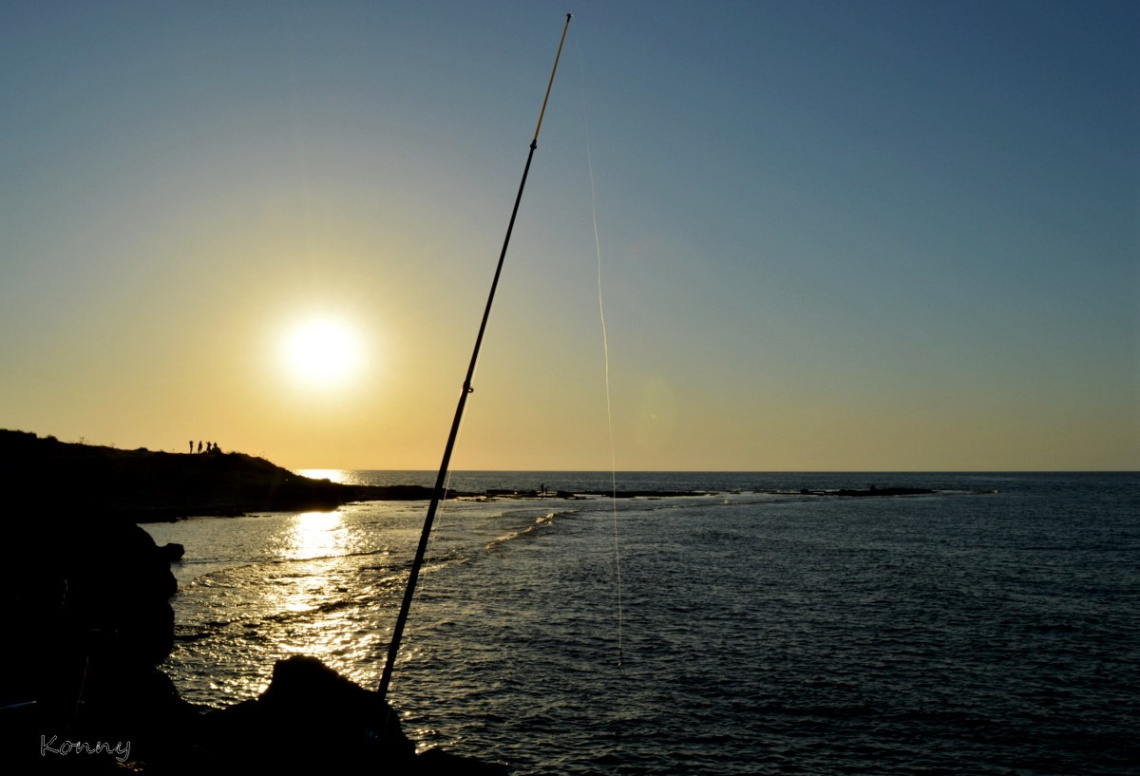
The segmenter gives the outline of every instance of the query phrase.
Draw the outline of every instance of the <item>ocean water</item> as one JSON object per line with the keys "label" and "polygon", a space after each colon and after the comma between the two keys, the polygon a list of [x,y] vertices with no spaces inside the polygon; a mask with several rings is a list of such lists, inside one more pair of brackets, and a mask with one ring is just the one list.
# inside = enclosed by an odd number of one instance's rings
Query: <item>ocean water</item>
{"label": "ocean water", "polygon": [[[1140,768],[1140,474],[623,474],[618,489],[702,489],[710,495],[661,498],[513,499],[448,501],[441,510],[389,697],[417,743],[508,764],[514,774],[1135,774]],[[219,706],[256,696],[267,686],[273,661],[293,653],[313,654],[363,685],[376,687],[426,503],[371,501],[327,513],[291,513],[146,526],[158,542],[182,542],[187,556],[177,567],[176,649],[164,667],[188,700]],[[456,473],[452,488],[603,490],[611,485],[606,473]],[[939,488],[935,495],[877,498],[806,497],[797,491],[872,485]],[[323,472],[342,481],[431,484],[432,472]]]}

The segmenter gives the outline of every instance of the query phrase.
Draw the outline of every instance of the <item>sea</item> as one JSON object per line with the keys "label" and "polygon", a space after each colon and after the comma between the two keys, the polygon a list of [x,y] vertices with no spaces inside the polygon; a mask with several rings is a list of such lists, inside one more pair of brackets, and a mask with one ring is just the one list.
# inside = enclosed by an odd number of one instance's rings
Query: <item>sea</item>
{"label": "sea", "polygon": [[[513,774],[837,775],[841,774],[1112,775],[1140,774],[1140,473],[706,473],[456,472],[449,485],[459,491],[693,491],[691,495],[461,498],[443,503],[388,696],[416,745],[506,764]],[[313,655],[365,687],[377,686],[427,502],[355,502],[334,511],[205,518],[144,526],[158,543],[179,542],[187,549],[176,573],[176,648],[163,667],[187,700],[217,708],[255,697],[268,686],[274,661],[295,654]],[[435,473],[324,470],[301,473],[352,483],[431,485]],[[871,498],[833,495],[834,490],[872,487],[930,488],[931,494]]]}

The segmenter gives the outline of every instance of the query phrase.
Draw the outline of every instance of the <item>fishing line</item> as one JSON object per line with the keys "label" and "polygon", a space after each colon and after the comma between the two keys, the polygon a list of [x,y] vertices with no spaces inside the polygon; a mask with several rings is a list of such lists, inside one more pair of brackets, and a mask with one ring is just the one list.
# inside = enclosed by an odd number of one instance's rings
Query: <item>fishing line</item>
{"label": "fishing line", "polygon": [[611,505],[616,593],[616,627],[618,646],[617,665],[623,666],[623,610],[620,537],[617,505],[616,452],[611,393],[609,349],[604,306],[603,279],[603,266],[597,215],[597,199],[590,144],[584,69],[580,46],[576,36],[574,45],[578,55],[583,107],[583,121],[587,162],[590,186],[592,219],[597,272],[597,296],[603,348],[605,394],[611,464]]}

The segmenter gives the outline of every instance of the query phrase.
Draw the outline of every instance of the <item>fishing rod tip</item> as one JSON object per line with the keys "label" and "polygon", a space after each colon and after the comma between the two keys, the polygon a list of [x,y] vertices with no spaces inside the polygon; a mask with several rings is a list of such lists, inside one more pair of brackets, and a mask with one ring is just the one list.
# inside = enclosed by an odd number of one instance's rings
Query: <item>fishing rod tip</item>
{"label": "fishing rod tip", "polygon": [[566,17],[568,23],[571,20],[572,16],[572,14],[567,12]]}

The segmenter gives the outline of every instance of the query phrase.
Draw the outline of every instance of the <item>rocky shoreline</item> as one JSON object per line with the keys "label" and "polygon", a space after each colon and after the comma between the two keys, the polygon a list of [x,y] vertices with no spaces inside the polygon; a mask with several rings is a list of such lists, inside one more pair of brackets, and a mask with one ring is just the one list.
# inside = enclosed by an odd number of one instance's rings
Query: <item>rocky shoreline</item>
{"label": "rocky shoreline", "polygon": [[[417,755],[390,707],[375,693],[353,684],[313,658],[295,657],[275,665],[272,683],[262,696],[218,711],[186,703],[160,667],[174,647],[174,615],[169,601],[178,587],[169,565],[182,555],[179,545],[158,546],[137,523],[183,517],[335,508],[350,501],[430,498],[430,489],[414,486],[383,488],[344,485],[301,477],[265,460],[239,453],[167,453],[70,444],[24,432],[0,430],[0,477],[7,533],[0,547],[0,606],[5,614],[8,637],[0,640],[0,762],[8,773],[124,773],[182,776],[206,772],[244,774],[278,767],[287,772],[364,772],[392,774],[504,774],[506,768],[434,751]],[[448,494],[483,499],[712,496],[704,491],[563,492],[490,490],[484,493]],[[936,491],[870,487],[866,490],[752,491],[785,495],[857,497],[917,495]]]}
{"label": "rocky shoreline", "polygon": [[[303,477],[264,459],[237,452],[177,453],[67,443],[27,432],[0,430],[0,484],[9,498],[47,504],[66,486],[66,497],[71,503],[138,522],[170,521],[191,516],[234,517],[256,512],[330,510],[351,502],[375,500],[428,500],[433,489],[415,485],[379,486],[350,485]],[[718,495],[714,492],[686,490],[639,490],[635,489],[568,491],[490,489],[480,493],[449,490],[446,498],[517,499],[551,498],[574,499],[586,497],[655,498]],[[919,488],[877,487],[873,484],[866,489],[808,490],[790,491],[759,489],[750,492],[785,495],[872,497],[931,494],[937,491]]]}
{"label": "rocky shoreline", "polygon": [[418,755],[390,707],[374,692],[357,686],[313,658],[295,657],[276,663],[270,687],[259,698],[217,711],[186,702],[160,667],[173,648],[174,616],[169,600],[177,590],[168,555],[139,526],[117,515],[70,511],[41,510],[37,518],[12,514],[8,539],[0,549],[0,605],[5,613],[7,638],[0,639],[0,770],[11,773],[134,773],[182,776],[205,773],[252,773],[275,768],[288,773],[505,774],[505,768],[435,751]]}
{"label": "rocky shoreline", "polygon": [[399,774],[503,774],[506,769],[437,751],[417,755],[393,711],[376,693],[353,684],[313,658],[295,657],[276,663],[270,687],[259,697],[219,711],[198,707],[181,699],[174,684],[159,668],[173,647],[174,617],[169,601],[177,588],[167,556],[140,527],[112,514],[93,521],[54,513],[21,528],[0,553],[0,598],[12,637],[0,641],[0,760],[14,773],[133,773],[153,774],[248,773],[278,767],[291,773],[360,772]]}
{"label": "rocky shoreline", "polygon": [[[217,511],[332,508],[346,501],[378,497],[375,489],[363,490],[303,479],[264,461],[239,454],[178,455],[72,445],[19,432],[0,432],[0,487],[7,496],[3,509],[6,532],[0,547],[0,610],[5,614],[5,637],[0,640],[0,772],[18,773],[194,775],[203,773],[250,774],[266,770],[295,773],[447,774],[481,776],[506,773],[506,768],[432,750],[418,755],[391,708],[375,692],[353,684],[313,658],[295,657],[275,664],[271,686],[260,697],[217,711],[185,702],[160,667],[174,647],[174,613],[169,601],[178,587],[169,565],[179,552],[178,546],[158,547],[136,519]],[[421,489],[381,489],[387,498],[426,498]]]}
{"label": "rocky shoreline", "polygon": [[189,516],[238,516],[253,512],[333,509],[348,502],[368,500],[413,500],[430,498],[432,489],[409,485],[381,487],[347,485],[303,477],[261,458],[237,452],[173,453],[141,449],[129,450],[64,442],[27,432],[0,430],[0,457],[7,494],[48,503],[66,486],[68,501],[138,522],[171,520]]}

